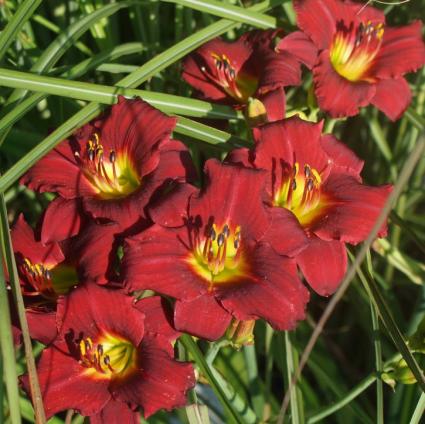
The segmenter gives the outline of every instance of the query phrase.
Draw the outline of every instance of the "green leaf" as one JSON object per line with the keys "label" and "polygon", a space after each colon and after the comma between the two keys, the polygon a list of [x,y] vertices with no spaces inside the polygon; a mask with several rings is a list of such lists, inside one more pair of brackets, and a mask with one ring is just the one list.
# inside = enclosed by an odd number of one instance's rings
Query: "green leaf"
{"label": "green leaf", "polygon": [[193,404],[191,405],[185,407],[187,408],[185,408],[189,424],[210,424],[210,423],[207,406],[198,404]]}
{"label": "green leaf", "polygon": [[[179,339],[187,351],[191,354],[200,370],[206,378],[220,401],[234,423],[242,424],[251,421],[245,421],[240,414],[241,413],[236,409],[233,398],[226,395],[225,387],[222,381],[221,382],[217,380],[217,372],[213,373],[213,367],[209,366],[195,341],[188,334],[183,334]],[[244,412],[243,408],[241,412]]]}
{"label": "green leaf", "polygon": [[[3,370],[3,376],[6,388],[11,422],[13,424],[21,424],[19,402],[19,397],[18,382],[15,356],[9,307],[7,290],[6,289],[6,283],[3,266],[0,266],[0,346],[2,358]],[[3,251],[0,254],[0,263],[4,264]],[[4,416],[0,416],[0,420],[2,420]],[[0,385],[4,382],[0,381]]]}
{"label": "green leaf", "polygon": [[[2,247],[2,257],[4,252],[5,259],[7,266],[9,278],[13,293],[21,331],[24,344],[25,356],[29,380],[31,395],[35,411],[36,423],[43,423],[46,421],[43,403],[33,354],[31,338],[30,338],[24,303],[21,290],[21,286],[18,274],[10,233],[7,211],[3,192],[0,195],[0,210],[1,230],[3,246]],[[0,262],[3,263],[3,259]]]}
{"label": "green leaf", "polygon": [[421,420],[423,417],[425,409],[425,393],[422,393],[416,407],[414,412],[410,421],[410,424],[418,424],[422,421]]}
{"label": "green leaf", "polygon": [[10,21],[0,34],[0,62],[1,62],[7,50],[18,34],[26,23],[31,17],[42,1],[43,0],[26,0],[22,2]]}
{"label": "green leaf", "polygon": [[186,7],[198,10],[204,13],[208,13],[217,16],[238,22],[261,28],[276,28],[276,18],[252,11],[251,10],[229,4],[225,4],[214,0],[163,0],[161,1],[176,3]]}

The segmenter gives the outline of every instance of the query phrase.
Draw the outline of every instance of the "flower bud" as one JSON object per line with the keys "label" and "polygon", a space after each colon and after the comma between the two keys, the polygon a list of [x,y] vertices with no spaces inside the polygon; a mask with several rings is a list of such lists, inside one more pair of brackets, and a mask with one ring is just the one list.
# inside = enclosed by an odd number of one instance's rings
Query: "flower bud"
{"label": "flower bud", "polygon": [[226,334],[226,338],[230,340],[233,346],[238,349],[245,345],[252,345],[254,342],[254,337],[253,332],[255,324],[255,320],[239,321],[240,320],[233,319],[230,325],[227,330]]}

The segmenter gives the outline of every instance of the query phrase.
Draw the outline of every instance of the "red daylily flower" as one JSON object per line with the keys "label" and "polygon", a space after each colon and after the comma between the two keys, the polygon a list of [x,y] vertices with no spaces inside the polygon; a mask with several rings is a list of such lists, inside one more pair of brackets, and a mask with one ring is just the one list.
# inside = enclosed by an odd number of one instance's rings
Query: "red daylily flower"
{"label": "red daylily flower", "polygon": [[[207,187],[201,192],[188,185],[181,186],[165,201],[152,208],[149,213],[155,224],[150,228],[128,239],[124,247],[123,274],[129,290],[151,289],[176,299],[174,317],[174,322],[177,329],[211,340],[221,337],[230,323],[232,317],[241,320],[265,319],[278,329],[289,329],[294,327],[297,321],[304,318],[304,309],[309,297],[308,292],[298,279],[294,260],[277,255],[269,244],[261,242],[270,227],[269,217],[262,202],[262,194],[266,173],[238,166],[224,165],[213,159],[206,162]],[[301,249],[306,241],[302,230],[287,239],[284,247],[288,253]]]}
{"label": "red daylily flower", "polygon": [[[355,244],[366,239],[376,220],[393,186],[370,187],[362,184],[360,174],[363,164],[347,147],[330,135],[321,135],[322,123],[315,124],[295,117],[285,120],[267,124],[259,128],[255,135],[257,139],[253,150],[239,149],[232,152],[228,160],[268,171],[266,187],[267,196],[265,200],[274,212],[284,209],[296,219],[296,226],[303,229],[308,238],[308,246],[296,256],[297,263],[311,287],[321,295],[329,295],[335,291],[345,274],[347,263],[345,243]],[[274,219],[270,233],[282,234],[280,220]],[[274,239],[273,247],[280,253],[280,246]],[[379,236],[384,236],[387,232],[385,227],[380,230]]]}
{"label": "red daylily flower", "polygon": [[59,296],[66,294],[79,283],[79,270],[80,265],[76,259],[71,257],[70,252],[66,245],[54,242],[50,243],[43,243],[37,240],[33,230],[25,221],[23,215],[20,215],[11,232],[12,240],[22,291],[25,301],[26,311],[31,337],[47,344],[56,336],[55,317],[56,304]]}
{"label": "red daylily flower", "polygon": [[283,87],[290,85],[299,85],[301,81],[300,62],[291,53],[277,54],[272,46],[272,42],[276,36],[281,34],[281,30],[265,31],[256,30],[246,33],[234,42],[227,42],[219,38],[213,39],[185,58],[183,65],[183,78],[200,93],[201,97],[209,101],[231,105],[237,108],[243,108],[254,98],[259,99],[263,104],[269,121],[283,119],[285,115],[285,98]]}
{"label": "red daylily flower", "polygon": [[[189,153],[183,144],[169,138],[177,120],[163,114],[140,99],[127,100],[120,96],[118,104],[112,106],[108,115],[83,127],[74,137],[59,144],[56,148],[35,164],[20,181],[30,188],[44,192],[57,192],[62,198],[81,200],[83,210],[95,218],[109,219],[120,223],[124,227],[129,227],[144,215],[144,209],[154,192],[168,181],[181,180],[192,177],[194,172]],[[70,205],[68,201],[63,209],[56,206],[55,210],[64,222],[64,232],[75,234],[79,227],[78,207]]]}
{"label": "red daylily flower", "polygon": [[[43,401],[47,417],[67,409],[75,409],[82,415],[91,417],[93,423],[122,421],[133,422],[138,418],[137,406],[141,406],[146,418],[160,409],[170,409],[184,405],[186,401],[185,392],[195,384],[192,364],[175,362],[172,356],[173,352],[171,343],[179,334],[170,326],[163,301],[159,297],[146,298],[134,304],[134,298],[123,293],[93,285],[80,286],[67,296],[59,299],[57,314],[58,335],[49,348],[44,350],[37,367]],[[29,392],[29,378],[24,376],[22,381],[25,391]]]}
{"label": "red daylily flower", "polygon": [[392,120],[398,119],[404,112],[410,103],[411,95],[410,89],[403,75],[409,72],[415,71],[425,64],[425,47],[422,37],[422,23],[418,21],[400,28],[386,27],[384,14],[372,7],[360,3],[338,0],[294,0],[294,7],[297,14],[297,24],[308,37],[296,33],[279,44],[278,49],[285,52],[291,52],[313,70],[315,91],[319,107],[334,117],[357,115],[359,108],[371,103],[386,114]]}

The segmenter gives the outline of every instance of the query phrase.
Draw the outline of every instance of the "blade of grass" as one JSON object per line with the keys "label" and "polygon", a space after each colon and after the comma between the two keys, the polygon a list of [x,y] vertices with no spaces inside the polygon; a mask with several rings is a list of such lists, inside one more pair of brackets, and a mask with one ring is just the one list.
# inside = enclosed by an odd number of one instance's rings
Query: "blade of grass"
{"label": "blade of grass", "polygon": [[[10,418],[12,424],[20,424],[21,422],[19,402],[18,380],[17,375],[15,354],[10,317],[10,313],[6,285],[6,281],[2,265],[0,265],[0,345],[4,374],[3,376],[6,388],[6,394],[7,394]],[[0,264],[5,264],[3,254],[0,250]],[[3,421],[3,415],[0,416],[0,421]],[[2,380],[0,384],[4,384]]]}
{"label": "blade of grass", "polygon": [[[296,370],[293,354],[293,349],[292,344],[290,340],[289,332],[287,330],[284,335],[285,339],[286,361],[288,380],[289,383],[292,376]],[[294,385],[291,389],[290,395],[290,399],[291,419],[292,424],[298,424],[302,422],[301,417],[299,413],[299,403],[298,398],[297,387]]]}
{"label": "blade of grass", "polygon": [[392,222],[393,222],[402,229],[405,234],[406,232],[408,236],[415,242],[416,246],[420,249],[423,254],[425,254],[425,243],[421,240],[419,238],[415,232],[414,232],[409,224],[394,211],[392,211],[390,215],[390,218]]}
{"label": "blade of grass", "polygon": [[[340,286],[328,304],[316,326],[302,354],[298,370],[294,375],[290,384],[290,388],[286,393],[282,402],[281,408],[277,422],[277,424],[283,424],[285,414],[289,401],[289,391],[292,385],[296,383],[322,330],[339,301],[346,291],[357,270],[364,259],[368,250],[375,239],[380,229],[384,223],[393,205],[401,193],[408,181],[417,163],[421,158],[425,150],[425,136],[423,133],[417,141],[416,145],[410,154],[401,171],[393,190],[389,196],[368,237],[363,244],[354,261],[348,270]],[[425,387],[425,382],[422,375],[415,370],[418,375],[421,386]]]}
{"label": "blade of grass", "polygon": [[185,408],[189,424],[210,424],[210,422],[208,414],[208,409],[206,405],[195,404],[191,405],[190,405]]}
{"label": "blade of grass", "polygon": [[261,417],[263,413],[264,405],[264,395],[261,391],[261,389],[258,372],[257,359],[255,345],[250,345],[244,346],[243,350],[246,367],[248,375],[248,381],[250,396],[253,408],[255,413],[257,417]]}
{"label": "blade of grass", "polygon": [[276,28],[276,18],[269,16],[240,7],[229,4],[224,4],[214,0],[161,0],[167,2],[176,3],[186,7],[201,11],[201,12],[210,14],[227,19],[261,28]]}
{"label": "blade of grass", "polygon": [[[143,46],[141,43],[127,43],[115,47],[83,61],[79,63],[62,73],[61,77],[69,79],[78,78],[98,66],[105,61],[114,60],[123,56],[139,52]],[[4,132],[40,102],[40,101],[49,96],[47,94],[38,92],[40,93],[35,93],[20,103],[0,119],[0,131]]]}
{"label": "blade of grass", "polygon": [[[384,409],[383,386],[383,382],[380,377],[383,371],[382,350],[378,314],[374,303],[370,302],[374,343],[376,372],[379,377],[376,381],[376,394],[377,398],[376,407],[377,414],[376,415],[376,424],[384,424]],[[371,256],[369,250],[367,253],[367,266],[369,274],[373,276],[373,270]]]}
{"label": "blade of grass", "polygon": [[425,409],[425,393],[422,393],[416,407],[414,412],[410,421],[410,424],[419,424],[423,416]]}
{"label": "blade of grass", "polygon": [[395,345],[415,377],[423,392],[425,392],[425,378],[421,369],[417,363],[405,341],[403,336],[396,323],[387,304],[378,287],[373,277],[369,272],[363,273],[359,267],[358,272],[360,278],[365,285],[365,287],[369,294],[387,331]]}
{"label": "blade of grass", "polygon": [[[66,29],[46,48],[37,61],[31,68],[31,72],[36,73],[42,73],[51,69],[63,55],[64,55],[68,48],[73,46],[77,39],[81,37],[86,31],[90,29],[95,22],[111,15],[122,9],[130,6],[136,3],[138,0],[127,0],[107,5],[97,10],[89,15],[83,17],[71,25]],[[26,94],[27,90],[22,88],[14,91],[9,97],[6,104],[10,104],[17,100],[21,99]]]}
{"label": "blade of grass", "polygon": [[77,81],[70,81],[65,79],[45,76],[7,69],[0,68],[0,85],[11,87],[25,87],[29,90],[55,95],[111,105],[117,102],[118,95],[123,95],[127,97],[139,96],[159,109],[166,113],[180,114],[198,117],[207,117],[219,119],[228,119],[237,118],[238,114],[231,108],[221,105],[217,105],[199,100],[186,98],[169,94],[155,93],[143,90],[129,89],[116,86],[114,87]]}
{"label": "blade of grass", "polygon": [[26,319],[25,308],[22,296],[20,283],[14,256],[8,221],[6,205],[3,192],[0,195],[0,212],[2,239],[4,244],[5,254],[5,258],[9,274],[9,277],[16,304],[17,311],[24,344],[25,355],[32,399],[35,411],[35,415],[37,424],[42,424],[46,422],[45,414],[43,404],[33,353],[31,339],[29,333],[28,324]]}
{"label": "blade of grass", "polygon": [[[158,55],[153,59],[143,65],[136,71],[120,80],[116,85],[127,88],[133,88],[144,82],[151,76],[173,63],[206,41],[238,25],[236,23],[223,19],[196,33],[190,36]],[[4,192],[12,184],[36,161],[47,153],[60,141],[68,136],[74,131],[98,115],[102,110],[101,106],[96,103],[90,103],[66,121],[46,138],[30,152],[19,161],[0,178],[0,192]],[[251,7],[250,10],[259,11],[265,11],[269,8],[280,3],[275,0],[267,0]]]}
{"label": "blade of grass", "polygon": [[42,1],[43,0],[26,0],[22,2],[11,19],[6,26],[2,31],[0,35],[0,62],[2,61],[5,54],[10,45],[14,40],[23,27],[26,23],[31,17]]}
{"label": "blade of grass", "polygon": [[232,420],[237,423],[241,424],[245,422],[236,409],[231,401],[226,395],[221,384],[220,386],[211,368],[206,361],[196,342],[188,334],[183,334],[179,339],[187,351],[191,354],[195,361],[195,362],[208,381],[220,401]]}

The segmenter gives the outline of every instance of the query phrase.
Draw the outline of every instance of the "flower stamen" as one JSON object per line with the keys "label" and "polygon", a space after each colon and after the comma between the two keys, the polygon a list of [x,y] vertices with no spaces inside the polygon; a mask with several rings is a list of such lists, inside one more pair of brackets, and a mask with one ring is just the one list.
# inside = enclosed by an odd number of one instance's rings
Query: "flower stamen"
{"label": "flower stamen", "polygon": [[335,70],[343,77],[352,82],[359,81],[366,81],[373,82],[367,72],[371,67],[375,58],[379,51],[381,46],[384,32],[384,27],[382,23],[375,25],[369,20],[366,24],[360,23],[356,28],[353,22],[347,27],[342,20],[337,22],[337,29],[330,50],[330,60]]}

